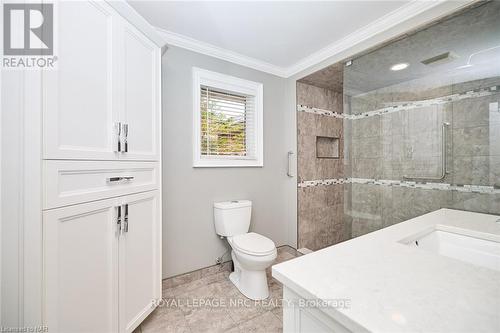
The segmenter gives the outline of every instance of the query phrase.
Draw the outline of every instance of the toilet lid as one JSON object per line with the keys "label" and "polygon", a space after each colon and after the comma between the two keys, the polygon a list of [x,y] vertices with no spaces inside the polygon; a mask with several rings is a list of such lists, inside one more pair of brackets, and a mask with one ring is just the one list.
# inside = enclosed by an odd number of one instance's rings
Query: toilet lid
{"label": "toilet lid", "polygon": [[265,255],[271,253],[275,250],[275,246],[274,242],[270,239],[256,233],[251,232],[233,237],[232,242],[235,248],[245,253],[255,255]]}

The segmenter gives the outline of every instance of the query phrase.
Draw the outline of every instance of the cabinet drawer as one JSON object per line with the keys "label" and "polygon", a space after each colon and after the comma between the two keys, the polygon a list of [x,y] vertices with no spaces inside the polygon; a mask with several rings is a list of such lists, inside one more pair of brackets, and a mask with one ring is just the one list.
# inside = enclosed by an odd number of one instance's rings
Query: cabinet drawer
{"label": "cabinet drawer", "polygon": [[159,171],[159,164],[155,162],[97,161],[65,161],[45,160],[44,165],[44,209],[48,209],[123,195],[151,190],[159,188],[160,182]]}

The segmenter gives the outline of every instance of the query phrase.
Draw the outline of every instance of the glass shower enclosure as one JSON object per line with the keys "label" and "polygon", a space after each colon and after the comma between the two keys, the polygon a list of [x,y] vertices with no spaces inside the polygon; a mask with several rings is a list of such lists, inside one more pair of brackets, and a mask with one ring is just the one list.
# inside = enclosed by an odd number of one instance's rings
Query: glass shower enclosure
{"label": "glass shower enclosure", "polygon": [[493,1],[476,5],[430,26],[408,34],[398,40],[355,58],[344,66],[343,76],[344,128],[344,168],[346,183],[344,187],[344,224],[350,227],[350,237],[356,237],[441,208],[461,209],[500,215],[500,22],[499,18],[500,2]]}

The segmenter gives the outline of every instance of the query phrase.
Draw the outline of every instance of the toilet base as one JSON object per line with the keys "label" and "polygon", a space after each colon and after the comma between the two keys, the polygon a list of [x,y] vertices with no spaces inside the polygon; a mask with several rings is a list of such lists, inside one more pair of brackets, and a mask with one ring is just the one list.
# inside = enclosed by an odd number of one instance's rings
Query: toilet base
{"label": "toilet base", "polygon": [[230,274],[229,277],[230,281],[234,284],[243,295],[250,299],[255,300],[263,300],[269,298],[269,291],[267,283],[267,277],[265,271],[240,271],[239,273],[235,271]]}
{"label": "toilet base", "polygon": [[263,300],[269,297],[269,287],[268,289],[266,270],[249,270],[243,269],[235,257],[234,252],[232,254],[234,266],[234,272],[230,273],[229,277],[230,281],[234,284],[243,295],[250,299],[255,300]]}

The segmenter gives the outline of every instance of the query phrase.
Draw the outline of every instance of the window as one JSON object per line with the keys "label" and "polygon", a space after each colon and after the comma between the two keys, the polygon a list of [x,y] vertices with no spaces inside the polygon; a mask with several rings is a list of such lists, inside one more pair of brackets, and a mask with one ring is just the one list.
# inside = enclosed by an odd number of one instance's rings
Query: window
{"label": "window", "polygon": [[263,109],[262,105],[263,85],[259,83],[200,69],[194,67],[193,71],[194,87],[194,167],[228,167],[263,166],[263,141],[262,128]]}

